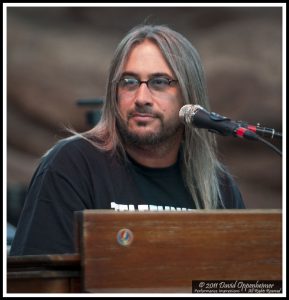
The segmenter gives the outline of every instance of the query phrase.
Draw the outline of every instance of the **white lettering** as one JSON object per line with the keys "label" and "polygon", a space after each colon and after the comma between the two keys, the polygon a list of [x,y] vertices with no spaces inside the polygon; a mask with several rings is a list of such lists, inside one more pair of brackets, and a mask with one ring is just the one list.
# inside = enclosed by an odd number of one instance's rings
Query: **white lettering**
{"label": "white lettering", "polygon": [[129,205],[129,211],[135,211],[135,209],[134,205]]}
{"label": "white lettering", "polygon": [[152,211],[158,211],[158,206],[154,205],[149,205],[149,210]]}
{"label": "white lettering", "polygon": [[[194,209],[185,208],[177,207],[164,206],[150,205],[144,204],[140,204],[137,206],[137,210],[142,211],[193,211]],[[111,208],[115,210],[116,211],[134,211],[136,210],[134,205],[132,204],[118,204],[114,202],[111,202]]]}
{"label": "white lettering", "polygon": [[122,211],[127,211],[128,209],[128,205],[126,205],[120,204],[119,206],[119,210]]}
{"label": "white lettering", "polygon": [[149,210],[148,205],[138,205],[138,210],[141,211],[145,211]]}

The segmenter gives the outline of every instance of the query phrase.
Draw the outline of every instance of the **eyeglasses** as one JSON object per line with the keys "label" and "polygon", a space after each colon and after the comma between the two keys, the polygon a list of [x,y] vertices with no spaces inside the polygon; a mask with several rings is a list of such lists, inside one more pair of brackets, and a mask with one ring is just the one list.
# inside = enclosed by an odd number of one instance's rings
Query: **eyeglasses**
{"label": "eyeglasses", "polygon": [[151,92],[161,92],[161,93],[165,92],[172,86],[176,83],[177,83],[177,80],[161,76],[157,76],[159,77],[153,77],[146,81],[142,81],[134,77],[124,77],[119,80],[118,85],[120,92],[132,93],[136,92],[142,83],[145,83]]}

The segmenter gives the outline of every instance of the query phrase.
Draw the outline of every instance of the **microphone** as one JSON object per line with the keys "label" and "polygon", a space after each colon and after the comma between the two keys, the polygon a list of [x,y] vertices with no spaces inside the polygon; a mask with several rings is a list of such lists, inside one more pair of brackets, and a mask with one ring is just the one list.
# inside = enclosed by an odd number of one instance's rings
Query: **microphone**
{"label": "microphone", "polygon": [[235,137],[244,138],[252,140],[257,140],[258,138],[257,134],[248,127],[247,123],[231,121],[231,119],[218,114],[214,112],[209,112],[200,105],[193,105],[187,104],[182,107],[179,112],[179,117],[182,123],[186,125],[192,125],[198,128],[202,128],[207,129],[211,132],[219,134],[225,136],[231,135]]}

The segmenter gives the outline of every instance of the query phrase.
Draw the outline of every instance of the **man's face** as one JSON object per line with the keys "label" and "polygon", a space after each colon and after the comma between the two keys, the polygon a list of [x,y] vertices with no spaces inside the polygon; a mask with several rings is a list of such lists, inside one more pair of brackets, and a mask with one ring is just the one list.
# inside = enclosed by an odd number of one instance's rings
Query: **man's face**
{"label": "man's face", "polygon": [[[122,75],[123,81],[118,87],[118,104],[122,120],[118,124],[121,134],[126,142],[141,145],[156,145],[164,141],[169,138],[179,138],[182,134],[183,128],[179,120],[179,111],[182,105],[182,101],[178,83],[169,81],[175,79],[173,74],[157,46],[148,39],[143,42],[135,46],[131,51],[123,70]],[[151,80],[149,84],[143,83],[139,85],[137,80],[142,81]]]}

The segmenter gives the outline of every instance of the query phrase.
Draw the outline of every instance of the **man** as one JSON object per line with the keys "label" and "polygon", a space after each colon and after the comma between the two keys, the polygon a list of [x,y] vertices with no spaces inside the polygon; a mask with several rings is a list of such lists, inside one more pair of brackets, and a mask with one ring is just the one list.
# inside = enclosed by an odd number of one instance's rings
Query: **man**
{"label": "man", "polygon": [[154,26],[146,25],[133,28],[117,47],[111,66],[108,81],[106,98],[100,122],[89,131],[60,141],[44,156],[30,183],[27,197],[10,252],[11,255],[68,253],[74,252],[73,212],[88,209],[141,210],[181,210],[227,208],[244,208],[241,195],[231,177],[222,167],[216,158],[214,136],[205,130],[185,128],[179,120],[179,111],[184,104],[198,104],[209,110],[202,66],[197,52],[185,37],[165,26]]}

